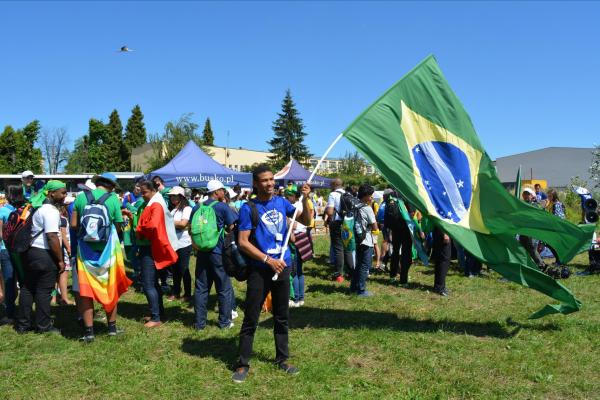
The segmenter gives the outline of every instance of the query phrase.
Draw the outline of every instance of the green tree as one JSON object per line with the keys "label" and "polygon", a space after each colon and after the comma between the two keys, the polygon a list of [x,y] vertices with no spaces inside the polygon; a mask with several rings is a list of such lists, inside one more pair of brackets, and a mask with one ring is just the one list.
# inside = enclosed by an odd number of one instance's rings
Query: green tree
{"label": "green tree", "polygon": [[365,160],[362,158],[358,152],[351,152],[347,151],[344,156],[341,160],[341,165],[339,171],[342,175],[361,175],[365,173],[367,165]]}
{"label": "green tree", "polygon": [[204,145],[201,135],[198,132],[199,125],[192,121],[192,113],[183,114],[177,121],[168,121],[162,134],[151,135],[150,142],[153,147],[153,154],[149,161],[149,169],[152,170],[160,168],[170,161],[185,145],[189,140],[193,140],[205,152],[209,153]]}
{"label": "green tree", "polygon": [[595,188],[600,188],[600,145],[596,145],[593,153],[593,157],[592,162],[590,168],[590,175],[591,181],[595,183]]}
{"label": "green tree", "polygon": [[204,145],[210,146],[214,146],[214,136],[211,125],[210,118],[207,118],[205,122],[204,128],[202,134],[202,140]]}
{"label": "green tree", "polygon": [[134,168],[131,165],[131,153],[133,149],[146,143],[147,141],[147,134],[144,122],[143,121],[144,116],[139,105],[136,105],[132,110],[125,129],[124,142],[125,142],[123,159],[130,170]]}
{"label": "green tree", "polygon": [[39,121],[35,120],[21,129],[15,130],[10,126],[6,126],[0,137],[0,169],[2,172],[16,174],[26,170],[30,170],[35,173],[41,173],[43,169],[43,160],[41,150],[35,146],[40,134],[41,128]]}
{"label": "green tree", "polygon": [[274,137],[267,142],[270,146],[270,150],[274,155],[269,158],[273,167],[276,171],[281,168],[293,158],[305,165],[312,155],[304,143],[304,138],[308,135],[304,130],[304,124],[300,117],[292,98],[289,88],[282,102],[282,112],[277,114],[278,118],[273,123],[272,128],[274,132]]}
{"label": "green tree", "polygon": [[102,151],[106,158],[104,166],[104,170],[111,171],[121,171],[129,169],[129,162],[125,159],[127,155],[123,138],[123,127],[117,110],[115,108],[109,116],[109,122],[106,127],[105,136],[102,145]]}
{"label": "green tree", "polygon": [[83,135],[85,136],[79,138],[75,141],[74,148],[69,154],[65,168],[65,172],[69,174],[76,174],[90,172],[94,171],[90,166],[89,155],[89,139],[88,135]]}

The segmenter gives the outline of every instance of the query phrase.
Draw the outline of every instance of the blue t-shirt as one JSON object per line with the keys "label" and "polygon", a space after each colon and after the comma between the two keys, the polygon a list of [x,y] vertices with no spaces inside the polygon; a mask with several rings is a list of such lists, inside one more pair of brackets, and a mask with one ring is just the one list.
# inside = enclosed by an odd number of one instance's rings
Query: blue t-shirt
{"label": "blue t-shirt", "polygon": [[[6,223],[10,215],[15,209],[16,208],[9,204],[5,204],[4,206],[0,207],[0,218],[4,224]],[[4,244],[4,240],[0,241],[0,250],[4,250],[6,249]]]}
{"label": "blue t-shirt", "polygon": [[[213,206],[216,216],[217,223],[217,227],[219,230],[225,227],[233,224],[237,221],[237,217],[227,204],[222,202],[217,202],[219,203]],[[216,246],[211,252],[213,254],[222,254],[223,242],[224,234],[220,236]],[[200,205],[193,206],[192,212],[190,216],[190,221],[192,221],[195,213],[200,207]],[[217,200],[211,199],[207,199],[203,204],[207,206],[211,204]]]}
{"label": "blue t-shirt", "polygon": [[134,205],[136,202],[141,196],[137,196],[132,192],[128,192],[123,196],[122,207],[123,208],[127,208],[128,204]]}
{"label": "blue t-shirt", "polygon": [[[281,253],[284,240],[287,233],[287,221],[286,216],[292,218],[295,211],[294,206],[287,200],[278,196],[273,196],[270,200],[265,202],[254,199],[252,201],[256,206],[259,217],[259,222],[255,232],[256,247],[266,254],[275,259],[280,258]],[[252,230],[251,207],[246,203],[240,208],[239,221],[239,231],[245,231]],[[286,246],[284,258],[287,267],[291,267],[291,260],[289,246]],[[264,268],[270,268],[260,261],[251,259],[251,265]]]}
{"label": "blue t-shirt", "polygon": [[540,193],[536,193],[536,197],[538,202],[540,201],[544,201],[548,198],[546,193],[542,191],[538,192]]}

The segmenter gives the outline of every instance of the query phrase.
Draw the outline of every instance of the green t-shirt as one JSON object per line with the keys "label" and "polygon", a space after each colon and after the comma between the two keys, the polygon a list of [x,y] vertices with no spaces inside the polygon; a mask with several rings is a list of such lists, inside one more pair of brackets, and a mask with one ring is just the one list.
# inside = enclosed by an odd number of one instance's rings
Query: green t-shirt
{"label": "green t-shirt", "polygon": [[[107,209],[108,216],[112,224],[113,223],[123,223],[123,218],[121,212],[121,204],[116,194],[112,193],[104,203]],[[78,215],[78,218],[80,218],[87,203],[87,199],[85,193],[80,193],[76,198],[73,206]],[[96,200],[106,193],[107,191],[98,187],[97,189],[92,190],[92,194]],[[101,251],[104,247],[105,243],[90,243],[90,247],[96,251]]]}
{"label": "green t-shirt", "polygon": [[[121,212],[121,204],[116,194],[112,193],[110,197],[106,200],[105,205],[107,209],[109,218],[112,223],[119,223],[123,222],[123,218]],[[85,193],[80,193],[76,198],[74,204],[74,208],[77,212],[79,217],[83,214],[83,210],[87,204],[87,199]],[[92,189],[92,194],[96,200],[103,196],[106,192],[104,189],[98,188],[93,190]]]}
{"label": "green t-shirt", "polygon": [[[137,227],[140,217],[147,204],[141,197],[135,204],[134,206],[136,209],[136,213],[134,214],[134,218],[133,231],[135,231]],[[140,237],[136,235],[136,244],[139,246],[150,246],[150,241],[142,237]]]}

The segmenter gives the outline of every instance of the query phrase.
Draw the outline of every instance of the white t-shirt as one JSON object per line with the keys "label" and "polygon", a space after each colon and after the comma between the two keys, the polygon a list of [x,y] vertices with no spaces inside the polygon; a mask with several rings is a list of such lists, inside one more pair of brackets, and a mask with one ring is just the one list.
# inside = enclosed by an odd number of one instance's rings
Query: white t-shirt
{"label": "white t-shirt", "polygon": [[[48,204],[44,204],[34,213],[32,220],[32,237],[36,237],[35,238],[32,243],[32,247],[50,250],[46,235],[48,233],[60,233],[60,212],[54,205]],[[36,236],[40,231],[44,231],[41,233]]]}
{"label": "white t-shirt", "polygon": [[375,214],[371,206],[367,205],[366,206],[363,202],[363,206],[359,210],[361,217],[360,222],[362,222],[361,226],[367,233],[364,239],[361,244],[370,247],[374,247],[374,237],[370,226],[376,222]]}
{"label": "white t-shirt", "polygon": [[[307,229],[306,226],[300,223],[296,219],[294,231],[293,232],[294,234],[304,232],[302,233],[306,233]],[[294,205],[297,211],[296,216],[296,218],[301,215],[303,211],[303,207],[301,202],[297,201]]]}
{"label": "white t-shirt", "polygon": [[340,215],[341,199],[342,194],[346,192],[343,189],[339,188],[329,194],[328,200],[327,203],[327,208],[332,207],[335,209],[334,218],[335,221],[343,220],[342,219]]}
{"label": "white t-shirt", "polygon": [[[175,209],[171,210],[171,214],[174,218],[174,222],[178,222],[182,220],[186,220],[190,221],[191,212],[193,207],[187,206],[183,210]],[[192,241],[189,233],[187,228],[185,229],[176,229],[176,234],[180,244],[180,249],[191,245]]]}

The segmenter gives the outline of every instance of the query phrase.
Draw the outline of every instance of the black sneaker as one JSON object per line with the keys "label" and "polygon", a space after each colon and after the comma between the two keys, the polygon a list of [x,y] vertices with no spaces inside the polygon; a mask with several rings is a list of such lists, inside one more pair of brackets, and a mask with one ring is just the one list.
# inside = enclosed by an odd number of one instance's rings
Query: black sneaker
{"label": "black sneaker", "polygon": [[279,364],[278,363],[278,368],[290,375],[297,375],[300,373],[299,369],[291,365],[284,362],[283,362]]}
{"label": "black sneaker", "polygon": [[93,334],[91,335],[87,334],[78,339],[80,340],[79,341],[86,343],[91,343],[95,340],[95,336]]}
{"label": "black sneaker", "polygon": [[447,297],[450,294],[447,288],[441,288],[443,289],[436,290],[436,293],[443,297]]}
{"label": "black sneaker", "polygon": [[15,320],[6,316],[5,316],[0,319],[0,326],[7,325],[14,325]]}
{"label": "black sneaker", "polygon": [[108,336],[115,336],[123,334],[125,332],[123,329],[115,327],[114,329],[113,329],[109,327]]}
{"label": "black sneaker", "polygon": [[249,367],[240,367],[235,370],[232,376],[232,378],[233,382],[238,383],[243,383],[246,379],[249,371]]}

